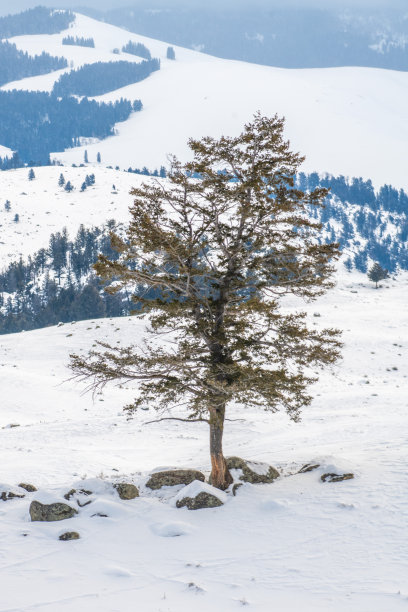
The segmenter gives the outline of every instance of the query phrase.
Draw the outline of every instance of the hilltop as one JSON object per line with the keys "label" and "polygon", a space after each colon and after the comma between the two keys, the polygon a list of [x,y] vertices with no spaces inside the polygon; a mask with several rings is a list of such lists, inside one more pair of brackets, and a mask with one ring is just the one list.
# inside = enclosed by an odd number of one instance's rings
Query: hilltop
{"label": "hilltop", "polygon": [[[168,43],[150,39],[76,13],[72,27],[58,34],[21,36],[10,39],[20,49],[34,55],[45,51],[53,56],[67,58],[70,68],[4,85],[3,90],[16,89],[50,91],[60,75],[70,69],[98,61],[142,61],[136,57],[119,51],[130,40],[144,44],[161,63],[161,69],[142,81],[97,97],[103,103],[123,98],[142,100],[143,110],[115,126],[116,134],[100,142],[84,142],[82,146],[52,156],[66,164],[82,162],[85,148],[93,161],[99,151],[104,164],[125,168],[145,165],[152,168],[168,164],[167,157],[171,152],[184,160],[188,153],[187,142],[189,137],[237,133],[256,110],[269,115],[276,113],[287,117],[286,132],[294,149],[306,155],[305,170],[371,178],[376,185],[390,183],[399,188],[408,186],[405,164],[408,112],[405,102],[408,90],[408,73],[357,67],[297,70],[281,69],[216,58],[196,51],[174,47],[176,60],[166,58]],[[96,48],[62,45],[62,39],[68,35],[94,39]]]}

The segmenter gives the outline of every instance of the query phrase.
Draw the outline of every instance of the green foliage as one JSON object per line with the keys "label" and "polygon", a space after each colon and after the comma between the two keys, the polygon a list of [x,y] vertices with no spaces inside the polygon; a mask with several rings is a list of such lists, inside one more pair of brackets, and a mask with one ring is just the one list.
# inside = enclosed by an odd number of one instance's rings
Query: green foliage
{"label": "green foliage", "polygon": [[0,39],[8,38],[16,36],[38,34],[52,34],[60,32],[68,28],[75,19],[75,14],[68,10],[55,10],[40,6],[15,14],[11,14],[0,18]]}
{"label": "green foliage", "polygon": [[62,44],[65,45],[79,46],[86,47],[94,48],[95,46],[94,39],[92,38],[79,37],[67,36],[62,39]]}
{"label": "green foliage", "polygon": [[146,46],[141,43],[137,43],[130,41],[122,47],[122,51],[126,53],[134,55],[150,60],[151,58],[151,54],[149,50]]}
{"label": "green foliage", "polygon": [[374,263],[373,265],[368,272],[368,277],[371,281],[376,283],[376,288],[378,288],[378,282],[387,278],[388,278],[389,274],[388,270],[382,268],[379,263]]}
{"label": "green foliage", "polygon": [[305,312],[281,311],[280,300],[287,295],[312,301],[333,286],[331,261],[339,256],[338,244],[319,244],[320,225],[310,217],[310,208],[321,207],[328,190],[320,187],[307,194],[294,186],[294,176],[303,158],[290,150],[283,138],[284,121],[276,116],[269,118],[257,114],[239,136],[189,140],[194,160],[183,165],[174,158],[167,183],[149,183],[133,190],[134,203],[130,210],[132,217],[125,240],[112,233],[112,246],[121,254],[116,262],[102,255],[95,267],[98,276],[111,283],[108,291],[114,294],[126,287],[135,290],[134,302],[139,316],[148,315],[151,331],[143,346],[119,348],[101,344],[100,349],[85,356],[72,355],[71,367],[77,376],[91,379],[94,389],[112,380],[134,380],[139,382],[135,402],[127,410],[151,406],[160,410],[182,405],[187,412],[187,419],[223,423],[226,405],[235,400],[249,408],[256,407],[275,412],[282,405],[295,421],[299,418],[301,408],[312,401],[306,387],[316,379],[310,368],[334,363],[339,356],[340,343],[337,329],[308,329]]}
{"label": "green foliage", "polygon": [[65,58],[53,57],[43,51],[40,55],[31,56],[27,53],[17,49],[16,45],[5,41],[0,41],[0,85],[13,81],[16,81],[28,77],[44,74],[67,67],[68,64]]}
{"label": "green foliage", "polygon": [[86,64],[76,69],[61,75],[59,79],[55,83],[53,89],[53,94],[59,97],[75,95],[80,96],[97,96],[146,79],[153,72],[160,69],[160,60],[154,58],[149,60],[144,60],[140,63],[136,62],[119,61],[113,62],[96,62],[92,64]]}

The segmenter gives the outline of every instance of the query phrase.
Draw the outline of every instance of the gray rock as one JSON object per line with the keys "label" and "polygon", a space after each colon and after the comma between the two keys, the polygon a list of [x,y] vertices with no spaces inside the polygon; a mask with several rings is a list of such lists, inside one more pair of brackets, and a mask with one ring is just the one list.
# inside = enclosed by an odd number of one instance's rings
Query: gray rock
{"label": "gray rock", "polygon": [[70,500],[73,495],[75,495],[76,491],[76,489],[71,489],[69,492],[64,495],[64,497],[66,500]]}
{"label": "gray rock", "polygon": [[19,494],[12,491],[0,491],[0,500],[5,501],[12,500],[10,499],[17,498],[23,498],[26,496],[23,494]]}
{"label": "gray rock", "polygon": [[28,492],[36,492],[37,490],[37,488],[33,485],[25,483],[20,483],[18,486]]}
{"label": "gray rock", "polygon": [[169,470],[153,473],[150,477],[146,484],[147,487],[154,490],[159,489],[164,486],[187,485],[196,480],[203,482],[205,481],[205,476],[199,470],[183,470]]}
{"label": "gray rock", "polygon": [[80,539],[80,536],[78,532],[72,531],[74,532],[67,532],[59,536],[59,540],[63,541],[67,541]]}
{"label": "gray rock", "polygon": [[29,512],[32,521],[44,521],[49,522],[62,520],[71,518],[77,514],[77,510],[64,503],[43,504],[37,501],[33,501],[30,505]]}
{"label": "gray rock", "polygon": [[239,480],[250,483],[254,484],[265,483],[271,483],[275,479],[279,477],[279,473],[276,469],[269,465],[265,474],[258,473],[251,469],[248,463],[256,463],[254,462],[248,462],[241,458],[237,457],[228,457],[226,460],[228,469],[238,469],[242,471],[242,475],[239,476]]}
{"label": "gray rock", "polygon": [[84,489],[75,490],[77,489],[71,489],[69,492],[64,495],[64,497],[66,500],[70,500],[75,494],[78,494],[87,496],[92,495],[92,491],[91,491]]}
{"label": "gray rock", "polygon": [[307,473],[312,471],[320,467],[320,464],[306,464],[298,471],[299,475],[301,473]]}
{"label": "gray rock", "polygon": [[124,500],[130,500],[139,497],[139,493],[138,489],[134,484],[126,483],[115,483],[114,487],[117,491],[120,498]]}
{"label": "gray rock", "polygon": [[334,473],[326,473],[321,476],[322,483],[323,482],[338,482],[346,480],[353,479],[355,474],[351,473],[338,474]]}
{"label": "gray rock", "polygon": [[203,491],[194,497],[186,497],[176,502],[177,509],[186,506],[190,510],[195,510],[205,508],[210,508],[217,507],[223,505],[223,502],[217,497],[209,493]]}
{"label": "gray rock", "polygon": [[236,496],[238,489],[243,486],[243,483],[235,483],[232,488],[232,492],[233,496]]}

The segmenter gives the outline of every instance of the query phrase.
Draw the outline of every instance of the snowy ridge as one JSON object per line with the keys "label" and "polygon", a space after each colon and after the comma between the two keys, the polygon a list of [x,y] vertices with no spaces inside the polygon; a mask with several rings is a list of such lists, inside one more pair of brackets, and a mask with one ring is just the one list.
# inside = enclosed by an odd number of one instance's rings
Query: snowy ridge
{"label": "snowy ridge", "polygon": [[[294,149],[307,156],[305,170],[370,178],[377,184],[390,183],[399,188],[408,186],[405,164],[408,120],[408,108],[405,102],[408,90],[408,73],[368,68],[344,68],[304,70],[288,70],[218,59],[198,52],[175,47],[176,61],[166,60],[167,43],[149,39],[78,14],[73,27],[57,35],[22,36],[11,39],[19,48],[32,54],[44,50],[53,55],[64,56],[75,68],[87,62],[127,60],[139,61],[137,57],[112,52],[114,48],[120,48],[130,40],[144,43],[161,62],[161,69],[146,80],[99,97],[103,101],[116,100],[121,97],[142,100],[145,109],[117,126],[117,135],[87,147],[94,158],[99,150],[105,164],[123,168],[145,165],[154,168],[167,163],[167,155],[172,152],[184,160],[189,156],[187,138],[207,135],[236,134],[258,109],[268,115],[276,113],[287,117],[286,132]],[[4,87],[49,91],[59,74],[54,73],[9,84]],[[96,49],[62,45],[62,38],[68,34],[76,36],[95,38]],[[80,147],[55,156],[66,164],[81,163],[85,147]]]}

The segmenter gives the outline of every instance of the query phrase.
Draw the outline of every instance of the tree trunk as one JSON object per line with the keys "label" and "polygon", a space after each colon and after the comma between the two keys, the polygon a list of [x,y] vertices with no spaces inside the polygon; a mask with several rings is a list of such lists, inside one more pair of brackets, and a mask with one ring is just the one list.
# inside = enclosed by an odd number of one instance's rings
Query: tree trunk
{"label": "tree trunk", "polygon": [[223,455],[222,446],[223,429],[225,413],[225,409],[218,408],[210,411],[210,449],[212,468],[210,479],[213,486],[222,490],[226,490],[233,481],[232,477],[228,469],[225,459]]}

